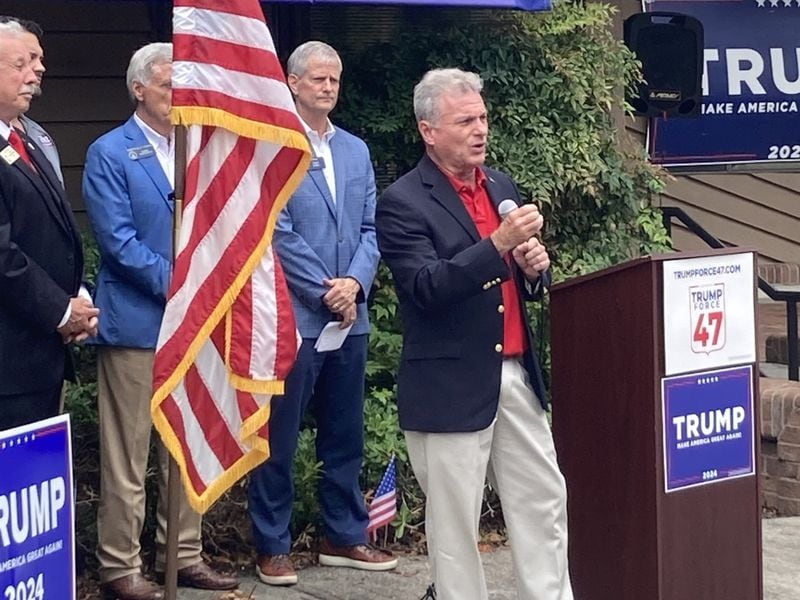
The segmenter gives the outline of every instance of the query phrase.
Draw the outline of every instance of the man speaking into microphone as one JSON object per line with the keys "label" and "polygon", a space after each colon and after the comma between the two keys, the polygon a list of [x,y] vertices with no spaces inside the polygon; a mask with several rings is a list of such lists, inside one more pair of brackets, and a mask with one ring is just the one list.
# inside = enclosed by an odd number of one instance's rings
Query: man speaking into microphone
{"label": "man speaking into microphone", "polygon": [[445,600],[484,600],[488,597],[477,545],[484,482],[487,476],[499,495],[511,543],[520,600],[573,600],[567,561],[566,486],[559,470],[546,413],[546,395],[524,301],[538,299],[550,281],[548,252],[536,236],[544,223],[536,205],[522,203],[514,182],[506,175],[484,166],[488,133],[487,115],[479,75],[455,69],[438,69],[427,72],[414,89],[414,112],[426,152],[418,165],[388,188],[377,205],[376,224],[380,251],[395,278],[405,336],[398,376],[399,416],[414,472],[426,496],[426,532],[430,565],[435,584],[425,596]]}

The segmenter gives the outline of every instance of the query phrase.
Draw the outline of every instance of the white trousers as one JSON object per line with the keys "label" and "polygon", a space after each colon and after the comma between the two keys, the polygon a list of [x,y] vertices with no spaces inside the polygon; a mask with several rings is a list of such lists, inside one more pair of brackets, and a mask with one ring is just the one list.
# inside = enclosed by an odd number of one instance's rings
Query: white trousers
{"label": "white trousers", "polygon": [[437,600],[488,600],[488,595],[478,547],[481,506],[486,475],[499,495],[511,546],[519,600],[572,600],[573,596],[568,571],[567,540],[566,485],[558,466],[551,431],[546,415],[528,381],[527,373],[517,359],[506,359],[503,364],[498,412],[494,422],[485,430],[462,433],[444,433],[404,432],[413,470],[426,496],[426,533],[430,566],[436,587]]}

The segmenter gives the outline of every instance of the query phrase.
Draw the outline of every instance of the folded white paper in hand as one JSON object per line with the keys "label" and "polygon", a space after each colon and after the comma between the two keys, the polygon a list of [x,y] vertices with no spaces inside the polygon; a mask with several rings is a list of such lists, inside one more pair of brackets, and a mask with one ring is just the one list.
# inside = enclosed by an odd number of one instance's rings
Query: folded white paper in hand
{"label": "folded white paper in hand", "polygon": [[340,329],[341,321],[330,321],[322,330],[315,344],[315,349],[319,352],[325,352],[339,349],[344,342],[352,327],[352,324],[346,328]]}

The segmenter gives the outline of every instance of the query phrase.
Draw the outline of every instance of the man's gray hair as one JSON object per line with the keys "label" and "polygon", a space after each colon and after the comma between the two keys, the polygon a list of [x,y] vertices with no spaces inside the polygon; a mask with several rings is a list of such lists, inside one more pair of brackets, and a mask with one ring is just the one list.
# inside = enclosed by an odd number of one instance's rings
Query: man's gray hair
{"label": "man's gray hair", "polygon": [[127,89],[132,100],[136,103],[136,99],[133,90],[133,83],[138,82],[146,86],[150,81],[153,75],[153,66],[160,64],[172,62],[173,52],[173,43],[158,42],[148,44],[137,50],[132,56],[127,71],[126,77]]}
{"label": "man's gray hair", "polygon": [[439,117],[439,100],[444,94],[457,93],[463,94],[472,92],[481,93],[483,86],[483,82],[478,74],[455,68],[445,68],[429,70],[414,88],[413,103],[415,115],[417,122],[424,120],[435,124]]}
{"label": "man's gray hair", "polygon": [[341,68],[342,62],[338,54],[334,48],[324,42],[312,40],[304,43],[297,47],[288,58],[287,65],[287,74],[293,74],[298,77],[302,77],[305,72],[312,57],[319,58],[322,62],[330,64],[336,64]]}
{"label": "man's gray hair", "polygon": [[15,37],[27,33],[25,29],[19,21],[9,19],[4,21],[0,22],[0,37],[4,38],[7,37]]}

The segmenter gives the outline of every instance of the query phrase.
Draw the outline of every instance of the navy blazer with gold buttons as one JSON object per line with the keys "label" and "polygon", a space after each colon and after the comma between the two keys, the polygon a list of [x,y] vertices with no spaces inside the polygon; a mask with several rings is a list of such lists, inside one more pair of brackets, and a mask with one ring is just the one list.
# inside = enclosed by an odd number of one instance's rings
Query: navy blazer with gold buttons
{"label": "navy blazer with gold buttons", "polygon": [[[376,224],[380,252],[394,276],[400,305],[404,339],[398,378],[398,400],[400,427],[405,430],[428,432],[460,432],[481,430],[489,426],[495,417],[498,404],[502,364],[503,318],[501,283],[516,276],[523,301],[536,299],[550,282],[549,272],[543,274],[533,285],[524,278],[518,268],[510,269],[489,238],[482,239],[462,202],[448,179],[426,155],[414,169],[387,188],[377,205]],[[496,207],[506,197],[521,205],[519,193],[513,181],[504,173],[484,167],[489,195]],[[522,358],[533,389],[546,408],[546,393],[531,331],[524,314],[529,349]]]}

